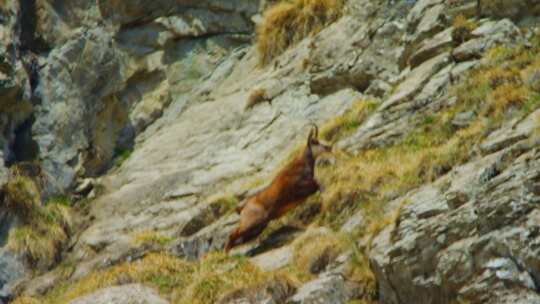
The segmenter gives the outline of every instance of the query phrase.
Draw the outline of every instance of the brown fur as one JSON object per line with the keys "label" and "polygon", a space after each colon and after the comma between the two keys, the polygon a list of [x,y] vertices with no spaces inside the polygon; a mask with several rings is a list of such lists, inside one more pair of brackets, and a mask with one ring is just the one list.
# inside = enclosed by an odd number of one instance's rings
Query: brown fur
{"label": "brown fur", "polygon": [[314,167],[316,158],[322,153],[330,151],[331,147],[319,143],[317,136],[318,131],[316,125],[309,134],[307,143],[302,152],[298,155],[282,169],[279,172],[270,185],[259,192],[247,198],[244,204],[238,207],[236,211],[240,213],[240,220],[236,228],[231,234],[225,248],[227,252],[233,247],[252,240],[260,234],[271,220],[276,219],[303,202],[311,195],[319,190],[319,185],[315,179],[314,174]]}

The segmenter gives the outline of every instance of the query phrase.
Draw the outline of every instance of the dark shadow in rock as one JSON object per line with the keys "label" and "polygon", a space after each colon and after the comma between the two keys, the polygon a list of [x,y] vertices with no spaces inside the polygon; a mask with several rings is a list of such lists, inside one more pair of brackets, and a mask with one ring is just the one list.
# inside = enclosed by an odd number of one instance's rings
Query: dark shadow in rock
{"label": "dark shadow in rock", "polygon": [[253,248],[246,252],[246,256],[251,257],[276,248],[280,247],[293,240],[299,233],[304,231],[303,229],[296,227],[287,225],[283,226],[272,232],[257,245]]}
{"label": "dark shadow in rock", "polygon": [[[32,116],[19,126],[15,129],[15,139],[12,147],[15,157],[14,162],[23,162],[25,161],[30,162],[36,160],[39,154],[39,147],[37,143],[32,136],[32,126],[35,120],[33,116]],[[9,162],[8,165],[12,165]]]}

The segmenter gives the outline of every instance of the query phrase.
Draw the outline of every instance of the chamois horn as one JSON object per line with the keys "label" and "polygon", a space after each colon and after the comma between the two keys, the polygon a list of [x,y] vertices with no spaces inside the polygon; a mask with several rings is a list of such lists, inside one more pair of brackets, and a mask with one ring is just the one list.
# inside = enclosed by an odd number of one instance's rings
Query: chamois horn
{"label": "chamois horn", "polygon": [[318,137],[318,128],[316,124],[314,123],[310,123],[309,125],[313,128],[310,131],[308,138],[310,140],[312,139],[310,138],[314,138],[313,137],[317,139]]}

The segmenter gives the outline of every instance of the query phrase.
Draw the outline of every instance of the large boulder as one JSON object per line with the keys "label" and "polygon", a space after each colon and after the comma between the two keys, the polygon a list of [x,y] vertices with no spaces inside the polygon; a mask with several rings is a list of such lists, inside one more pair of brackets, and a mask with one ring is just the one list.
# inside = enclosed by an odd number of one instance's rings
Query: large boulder
{"label": "large boulder", "polygon": [[40,82],[38,90],[41,97],[41,104],[36,107],[36,120],[33,126],[33,134],[39,146],[44,169],[53,180],[51,184],[62,190],[69,188],[75,177],[82,169],[91,174],[100,173],[113,155],[115,144],[119,131],[127,121],[127,110],[113,94],[121,89],[126,76],[122,72],[122,54],[115,49],[111,35],[104,29],[97,28],[92,30],[83,30],[61,47],[53,50],[48,57],[48,63],[40,72]]}

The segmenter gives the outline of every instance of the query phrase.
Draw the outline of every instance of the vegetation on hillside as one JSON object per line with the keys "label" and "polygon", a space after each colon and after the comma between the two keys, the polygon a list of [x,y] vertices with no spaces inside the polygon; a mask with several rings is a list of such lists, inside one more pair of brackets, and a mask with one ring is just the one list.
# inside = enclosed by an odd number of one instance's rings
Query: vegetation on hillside
{"label": "vegetation on hillside", "polygon": [[72,225],[72,219],[69,202],[59,197],[50,199],[46,203],[42,203],[39,187],[34,179],[20,173],[16,165],[11,170],[10,179],[3,189],[4,197],[2,204],[20,223],[17,227],[11,230],[8,237],[8,247],[24,256],[29,264],[38,269],[44,269],[52,265],[56,260],[68,238]]}
{"label": "vegetation on hillside", "polygon": [[54,304],[67,303],[76,298],[101,288],[121,284],[121,282],[140,283],[153,287],[173,303],[184,304],[198,304],[215,303],[222,295],[232,290],[254,284],[258,284],[267,280],[278,278],[287,280],[286,275],[282,273],[264,273],[246,259],[242,257],[229,257],[221,253],[210,254],[196,262],[191,262],[161,253],[151,253],[142,259],[131,263],[127,262],[104,270],[94,272],[82,279],[75,282],[65,282],[57,286],[42,299],[35,299],[27,297],[16,300],[14,304],[37,303],[49,303]]}
{"label": "vegetation on hillside", "polygon": [[271,7],[264,13],[264,20],[257,26],[257,48],[259,55],[259,61],[261,65],[267,64],[291,46],[297,43],[306,37],[313,35],[321,31],[324,27],[338,19],[341,15],[343,7],[343,0],[283,0]]}
{"label": "vegetation on hillside", "polygon": [[[447,94],[450,101],[455,96],[455,102],[450,102],[435,112],[426,113],[403,138],[390,145],[366,148],[354,156],[344,152],[335,153],[332,164],[317,167],[317,176],[325,190],[277,223],[270,224],[269,229],[299,217],[311,205],[321,205],[309,218],[308,224],[339,229],[345,221],[358,212],[363,213],[364,222],[350,235],[333,232],[315,235],[306,234],[290,244],[294,250],[293,263],[288,270],[292,272],[286,277],[282,271],[265,273],[252,264],[245,257],[230,257],[220,253],[211,253],[198,261],[192,262],[162,253],[150,253],[135,262],[122,264],[94,272],[78,281],[61,283],[47,294],[44,299],[21,298],[14,303],[67,303],[73,299],[104,287],[130,282],[139,282],[154,287],[173,303],[213,303],[228,292],[278,277],[292,282],[308,280],[319,271],[317,264],[322,257],[331,262],[340,254],[349,253],[352,257],[346,277],[363,285],[368,300],[375,295],[376,283],[365,253],[374,237],[383,229],[399,225],[400,210],[410,202],[406,199],[399,201],[393,212],[388,212],[389,204],[423,184],[434,181],[459,165],[475,157],[477,152],[474,148],[491,132],[513,119],[523,117],[540,107],[540,39],[536,39],[528,46],[498,46],[489,51],[478,66],[466,76],[460,78]],[[41,206],[31,181],[13,179],[18,186],[9,191],[7,203],[10,209],[30,220],[14,232],[13,238],[22,247],[31,245],[21,241],[35,233],[54,245],[61,234],[58,230],[68,231],[69,221],[60,203],[56,207]],[[265,45],[261,51],[266,62],[300,38],[283,34],[283,29],[295,25],[299,17],[305,24],[312,24],[296,15],[297,5],[311,5],[309,1],[282,2],[268,12],[265,21],[283,22],[286,26],[275,29],[260,29],[274,45]],[[370,100],[359,100],[343,115],[331,120],[321,127],[321,135],[326,139],[334,142],[348,135],[360,126],[376,108],[377,103]],[[134,236],[135,241],[163,245],[171,240],[150,230]],[[234,197],[223,196],[215,199],[225,209],[218,214],[232,212],[237,202]],[[465,112],[472,113],[470,121],[462,125],[453,124],[456,115]],[[25,247],[26,252],[50,252],[42,247],[57,247],[46,243],[37,250]],[[470,31],[469,24],[464,24],[460,37]],[[32,253],[33,258],[40,259],[40,254]],[[338,5],[333,1],[322,1],[328,3]],[[313,28],[303,32],[311,34]],[[26,237],[14,236],[17,232]],[[51,254],[41,254],[48,259]]]}

